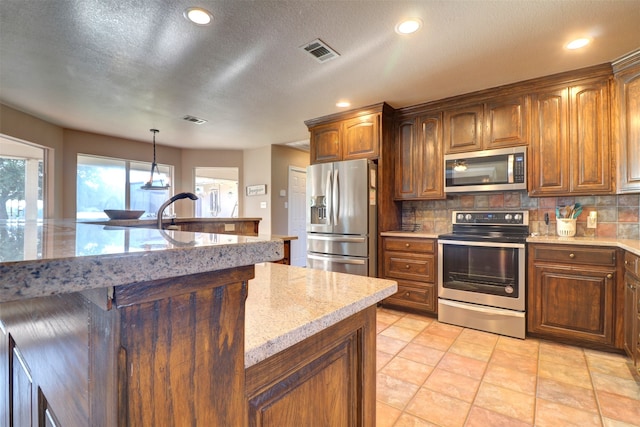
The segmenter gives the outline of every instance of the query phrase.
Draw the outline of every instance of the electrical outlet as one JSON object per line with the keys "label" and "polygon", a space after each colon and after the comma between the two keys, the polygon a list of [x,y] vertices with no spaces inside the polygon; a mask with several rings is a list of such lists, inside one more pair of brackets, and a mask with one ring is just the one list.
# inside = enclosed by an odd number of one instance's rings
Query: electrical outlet
{"label": "electrical outlet", "polygon": [[588,218],[587,216],[587,228],[595,229],[597,226],[597,213],[596,211],[591,211],[589,214]]}

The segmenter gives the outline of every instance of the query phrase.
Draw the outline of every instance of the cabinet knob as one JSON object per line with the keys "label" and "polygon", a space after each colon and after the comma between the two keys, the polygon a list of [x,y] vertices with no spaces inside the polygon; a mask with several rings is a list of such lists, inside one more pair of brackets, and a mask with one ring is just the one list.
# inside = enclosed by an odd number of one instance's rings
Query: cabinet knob
{"label": "cabinet knob", "polygon": [[406,248],[409,248],[410,246],[409,242],[408,244],[407,242],[405,245]]}
{"label": "cabinet knob", "polygon": [[569,258],[573,259],[574,257],[575,259],[575,254],[574,253],[570,253],[569,256]]}
{"label": "cabinet knob", "polygon": [[410,269],[410,265],[407,264],[405,267],[406,269]]}
{"label": "cabinet knob", "polygon": [[410,296],[410,292],[407,291],[405,294],[405,297],[409,297]]}
{"label": "cabinet knob", "polygon": [[624,264],[627,265],[629,264],[627,259],[626,261],[625,259]]}
{"label": "cabinet knob", "polygon": [[610,279],[614,276],[610,273],[608,274],[607,274],[606,278],[609,279]]}

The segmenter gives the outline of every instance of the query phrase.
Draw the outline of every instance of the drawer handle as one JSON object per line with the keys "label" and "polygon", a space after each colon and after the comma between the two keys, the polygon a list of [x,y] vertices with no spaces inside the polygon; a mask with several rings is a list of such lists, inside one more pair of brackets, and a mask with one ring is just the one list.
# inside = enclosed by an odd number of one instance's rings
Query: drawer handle
{"label": "drawer handle", "polygon": [[570,253],[569,256],[569,258],[573,259],[574,257],[575,259],[575,254],[574,253]]}
{"label": "drawer handle", "polygon": [[630,264],[629,263],[628,260],[625,260],[624,263],[626,265]]}
{"label": "drawer handle", "polygon": [[612,279],[613,275],[610,273],[608,274],[607,274],[606,278],[608,279]]}
{"label": "drawer handle", "polygon": [[404,296],[406,297],[410,297],[410,292],[407,291]]}

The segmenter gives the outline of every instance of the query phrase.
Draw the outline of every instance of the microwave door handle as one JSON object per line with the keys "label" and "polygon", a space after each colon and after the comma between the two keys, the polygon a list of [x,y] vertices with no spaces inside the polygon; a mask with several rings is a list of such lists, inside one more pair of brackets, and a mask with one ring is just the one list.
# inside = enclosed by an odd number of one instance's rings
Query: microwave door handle
{"label": "microwave door handle", "polygon": [[332,205],[333,191],[332,172],[330,169],[327,174],[325,190],[326,194],[325,199],[326,210],[325,215],[327,221],[327,225],[330,226],[332,225],[332,211],[333,207]]}
{"label": "microwave door handle", "polygon": [[339,173],[337,169],[334,174],[334,178],[333,183],[334,186],[333,191],[333,198],[332,207],[334,219],[334,225],[338,225],[340,212],[340,188]]}
{"label": "microwave door handle", "polygon": [[508,177],[508,183],[514,183],[514,156],[515,155],[512,154],[508,155],[508,165],[507,169]]}

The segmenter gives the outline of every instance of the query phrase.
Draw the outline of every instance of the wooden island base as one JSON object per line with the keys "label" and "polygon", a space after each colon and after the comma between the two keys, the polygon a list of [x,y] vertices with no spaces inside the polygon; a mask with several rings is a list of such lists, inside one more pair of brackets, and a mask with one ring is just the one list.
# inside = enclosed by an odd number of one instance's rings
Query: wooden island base
{"label": "wooden island base", "polygon": [[0,424],[12,426],[247,426],[290,426],[309,425],[346,426],[375,426],[375,304],[248,368],[245,376],[244,357],[245,311],[248,282],[254,275],[255,265],[116,287],[110,292],[104,289],[0,303],[0,383],[9,385],[2,387]]}

